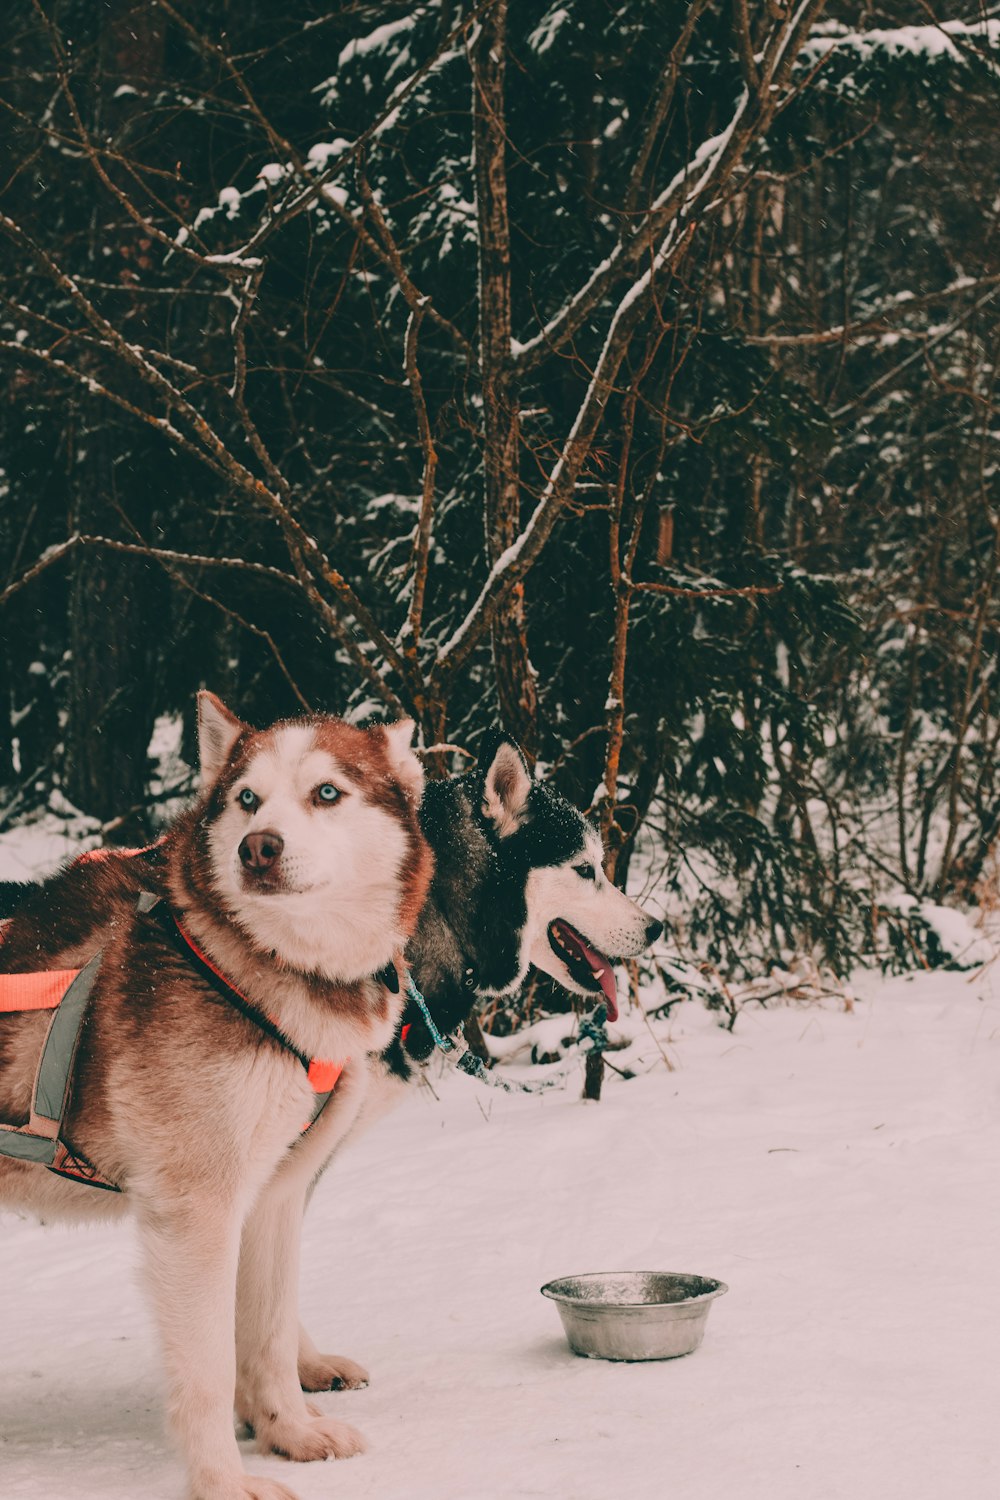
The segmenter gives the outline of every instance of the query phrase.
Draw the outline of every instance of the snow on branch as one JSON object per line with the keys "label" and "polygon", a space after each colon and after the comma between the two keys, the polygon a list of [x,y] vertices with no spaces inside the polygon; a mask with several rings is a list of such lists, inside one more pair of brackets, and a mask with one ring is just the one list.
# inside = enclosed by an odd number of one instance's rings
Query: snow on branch
{"label": "snow on branch", "polygon": [[541,356],[558,348],[576,331],[607,294],[624,269],[635,264],[648,252],[660,229],[682,219],[704,192],[706,185],[718,175],[739,124],[749,107],[749,94],[743,90],[728,126],[698,147],[692,159],[681,168],[651,206],[644,225],[627,245],[621,246],[596,267],[586,282],[540,332],[525,342],[512,340],[512,354],[516,365],[522,369],[531,368]]}
{"label": "snow on branch", "polygon": [[962,63],[967,60],[968,50],[963,43],[978,51],[978,45],[992,50],[1000,46],[1000,19],[984,17],[972,22],[950,20],[924,25],[911,25],[893,28],[875,28],[865,31],[852,31],[838,22],[828,22],[806,41],[800,52],[799,61],[807,66],[834,53],[847,54],[855,61],[865,63],[881,58],[892,59],[907,56]]}
{"label": "snow on branch", "polygon": [[[567,343],[623,279],[632,274],[674,225],[689,220],[719,204],[719,191],[752,143],[764,135],[779,108],[792,68],[815,17],[821,12],[825,0],[803,0],[788,17],[777,19],[756,55],[744,57],[745,87],[736,103],[728,127],[699,145],[693,155],[658,194],[630,238],[623,240],[591,273],[587,279],[537,333],[526,339],[511,342],[515,367],[524,374]],[[673,49],[664,69],[664,96],[669,100],[680,55]],[[683,35],[685,46],[701,10],[694,6]],[[635,200],[634,180],[626,202]],[[648,148],[648,139],[640,149],[640,158]]]}

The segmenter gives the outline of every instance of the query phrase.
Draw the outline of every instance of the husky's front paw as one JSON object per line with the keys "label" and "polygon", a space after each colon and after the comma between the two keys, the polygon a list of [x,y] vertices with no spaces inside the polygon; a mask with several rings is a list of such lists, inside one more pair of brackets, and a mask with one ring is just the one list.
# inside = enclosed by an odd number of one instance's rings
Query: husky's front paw
{"label": "husky's front paw", "polygon": [[306,1421],[279,1418],[259,1422],[255,1427],[259,1450],[263,1452],[273,1452],[292,1460],[302,1462],[353,1457],[365,1451],[366,1443],[360,1432],[349,1424],[329,1418],[310,1405],[308,1409],[310,1414]]}
{"label": "husky's front paw", "polygon": [[247,1474],[221,1477],[193,1482],[190,1492],[191,1500],[298,1500],[298,1496],[284,1484],[265,1478]]}
{"label": "husky's front paw", "polygon": [[300,1357],[298,1365],[299,1382],[303,1390],[310,1392],[365,1388],[369,1383],[369,1374],[363,1367],[343,1356],[316,1353],[309,1356]]}

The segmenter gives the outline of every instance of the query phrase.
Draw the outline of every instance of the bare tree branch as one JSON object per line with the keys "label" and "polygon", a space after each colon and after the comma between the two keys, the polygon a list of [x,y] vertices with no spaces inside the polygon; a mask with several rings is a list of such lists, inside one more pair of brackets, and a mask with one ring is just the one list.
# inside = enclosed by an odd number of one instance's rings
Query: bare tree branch
{"label": "bare tree branch", "polygon": [[682,29],[668,56],[658,91],[648,115],[648,122],[633,165],[625,198],[625,211],[631,215],[637,211],[643,181],[658,137],[672,107],[682,66],[695,28],[712,0],[695,0],[690,6]]}
{"label": "bare tree branch", "polygon": [[679,260],[696,228],[692,223],[674,237],[668,238],[647,269],[630,288],[616,308],[600,356],[570,432],[551,471],[536,508],[514,544],[495,563],[475,603],[439,654],[435,673],[442,682],[463,665],[483,635],[507,593],[525,576],[539,555],[572,492],[608,402],[614,390],[616,377],[634,331],[651,300],[656,276],[664,274]]}
{"label": "bare tree branch", "polygon": [[703,145],[654,200],[630,239],[621,243],[592,273],[590,277],[538,333],[514,346],[515,364],[521,373],[532,369],[571,339],[619,282],[631,275],[656,244],[683,222],[697,218],[718,203],[720,191],[752,143],[764,134],[777,108],[798,48],[826,0],[801,0],[798,9],[788,17],[779,13],[762,53],[759,91],[753,98],[745,87],[735,106],[728,127]]}
{"label": "bare tree branch", "polygon": [[409,640],[406,647],[415,679],[422,684],[417,655],[422,629],[432,530],[437,458],[417,358],[417,348],[422,312],[419,307],[412,311],[408,322],[405,346],[405,368],[414,406],[424,459],[422,490],[419,518],[415,532],[411,559],[412,591],[408,622]]}
{"label": "bare tree branch", "polygon": [[383,210],[369,184],[362,165],[359,163],[356,179],[363,204],[375,227],[383,248],[380,258],[387,263],[411,312],[420,309],[421,317],[427,316],[447,333],[459,351],[472,363],[475,359],[475,352],[458,328],[435,308],[430,298],[418,290],[405,268],[401,252],[386,220]]}
{"label": "bare tree branch", "polygon": [[[171,408],[181,414],[197,439],[187,447],[253,501],[271,512],[280,524],[292,563],[311,604],[343,643],[377,692],[396,709],[403,707],[378,670],[354,640],[339,613],[332,608],[316,586],[316,578],[329,587],[347,614],[356,620],[386,662],[404,680],[406,673],[402,657],[355,591],[289,509],[290,487],[266,451],[244,403],[238,409],[253,450],[273,485],[272,489],[236,458],[207,420],[143,352],[102,315],[78,285],[26,231],[6,214],[0,213],[0,228],[42,268],[113,351]],[[175,442],[177,429],[164,418],[155,417],[112,395],[110,399],[167,433]],[[107,388],[94,384],[94,394],[109,395]],[[23,347],[6,345],[16,353]]]}

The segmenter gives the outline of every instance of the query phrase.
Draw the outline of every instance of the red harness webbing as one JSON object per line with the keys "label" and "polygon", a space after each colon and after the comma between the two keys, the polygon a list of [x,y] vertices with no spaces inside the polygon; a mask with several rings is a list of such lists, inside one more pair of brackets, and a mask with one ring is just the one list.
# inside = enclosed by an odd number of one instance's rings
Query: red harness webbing
{"label": "red harness webbing", "polygon": [[283,1032],[274,1018],[261,1011],[216,965],[203,951],[191,936],[174,913],[170,913],[170,918],[177,932],[197,960],[216,977],[229,993],[228,998],[240,1001],[239,1010],[269,1034],[288,1051],[297,1057],[306,1071],[309,1082],[315,1094],[330,1094],[344,1070],[346,1063],[312,1057],[299,1051]]}

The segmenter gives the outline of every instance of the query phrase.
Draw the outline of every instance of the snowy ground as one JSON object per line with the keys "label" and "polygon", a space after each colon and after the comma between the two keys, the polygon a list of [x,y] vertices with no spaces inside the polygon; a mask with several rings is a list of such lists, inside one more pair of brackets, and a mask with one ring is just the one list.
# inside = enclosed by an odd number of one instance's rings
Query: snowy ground
{"label": "snowy ground", "polygon": [[[600,1106],[580,1103],[578,1071],[547,1095],[505,1097],[455,1074],[434,1081],[341,1158],[322,1181],[307,1219],[303,1274],[303,1317],[320,1346],[358,1358],[374,1375],[369,1390],[319,1398],[365,1432],[371,1452],[348,1463],[300,1466],[246,1452],[248,1467],[283,1477],[304,1500],[606,1500],[610,1498],[707,1500],[992,1500],[1000,1491],[996,1420],[1000,1399],[1000,1199],[996,1190],[1000,1162],[1000,961],[975,974],[929,973],[889,981],[860,977],[852,1012],[836,1001],[745,1008],[731,1036],[697,1003],[674,1009],[665,1048],[672,1072],[650,1042],[641,1078],[609,1081]],[[183,1474],[162,1429],[157,1351],[135,1272],[136,1248],[130,1230],[45,1228],[9,1215],[0,1217],[0,1497],[4,1500],[182,1500]],[[626,1366],[579,1360],[566,1350],[555,1308],[537,1294],[544,1280],[584,1270],[622,1268],[691,1271],[723,1278],[732,1290],[713,1305],[703,1348],[678,1362]],[[39,868],[40,846],[14,830],[0,842],[0,876]]]}

